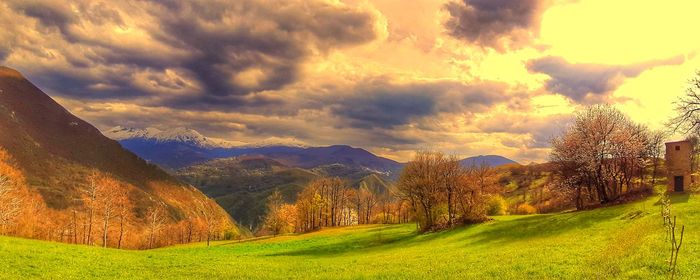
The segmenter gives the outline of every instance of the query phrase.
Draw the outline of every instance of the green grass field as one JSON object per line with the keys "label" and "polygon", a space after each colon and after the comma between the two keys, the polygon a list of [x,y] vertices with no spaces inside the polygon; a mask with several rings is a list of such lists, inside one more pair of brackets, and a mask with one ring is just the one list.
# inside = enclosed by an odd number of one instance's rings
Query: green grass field
{"label": "green grass field", "polygon": [[[644,201],[594,210],[559,214],[497,217],[494,221],[444,232],[419,235],[415,233],[415,225],[361,226],[325,230],[311,234],[293,235],[242,242],[218,242],[209,247],[197,244],[146,251],[124,251],[4,237],[0,237],[0,279],[44,278],[56,279],[113,278],[162,279],[166,278],[197,279],[258,279],[281,278],[351,279],[366,278],[399,279],[438,279],[445,278],[478,279],[488,278],[515,279],[529,278],[534,279],[665,279],[670,248],[664,240],[664,230],[655,197]],[[674,214],[679,215],[679,223],[686,224],[686,235],[679,259],[680,279],[700,279],[700,198],[684,195],[672,196]]]}

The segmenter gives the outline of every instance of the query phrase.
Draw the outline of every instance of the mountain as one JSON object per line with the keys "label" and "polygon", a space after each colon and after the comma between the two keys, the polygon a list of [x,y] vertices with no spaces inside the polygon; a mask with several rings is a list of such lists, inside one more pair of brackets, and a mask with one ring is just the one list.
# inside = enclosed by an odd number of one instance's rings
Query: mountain
{"label": "mountain", "polygon": [[[58,227],[67,226],[73,210],[82,212],[85,207],[85,188],[94,183],[91,178],[98,175],[111,178],[117,182],[119,191],[127,194],[134,217],[129,223],[134,233],[145,229],[146,215],[149,209],[162,207],[166,213],[163,218],[164,225],[173,225],[190,218],[201,218],[196,204],[206,204],[223,224],[233,226],[229,217],[221,208],[195,188],[181,182],[156,166],[148,163],[122,147],[119,143],[104,136],[95,127],[73,115],[26,79],[18,72],[6,67],[0,67],[0,151],[9,154],[2,163],[22,174],[15,177],[17,185],[26,181],[27,191],[39,194],[41,202],[53,218],[44,222],[56,223]],[[136,247],[138,240],[132,240]],[[50,219],[43,216],[38,219]]]}
{"label": "mountain", "polygon": [[460,163],[464,166],[468,166],[485,164],[492,167],[496,167],[511,164],[518,164],[518,163],[510,159],[497,155],[481,155],[479,156],[471,157],[460,160]]}
{"label": "mountain", "polygon": [[121,140],[136,139],[151,140],[160,143],[177,142],[203,148],[226,148],[235,146],[238,144],[228,141],[204,136],[195,130],[183,127],[179,127],[164,131],[154,128],[139,129],[117,126],[105,132],[104,135],[115,140]]}
{"label": "mountain", "polygon": [[288,166],[274,159],[259,155],[246,155],[244,156],[216,159],[182,168],[176,171],[176,176],[182,180],[198,186],[201,191],[213,198],[241,224],[253,229],[260,224],[265,213],[265,202],[268,196],[275,190],[280,191],[287,202],[292,203],[296,201],[297,194],[310,182],[317,178],[332,176],[343,178],[353,187],[365,186],[380,193],[386,193],[390,185],[385,177],[372,171],[354,166],[337,163],[326,165],[320,165],[310,169]]}
{"label": "mountain", "polygon": [[164,131],[154,128],[138,129],[118,126],[104,132],[105,136],[118,141],[125,148],[150,162],[154,163],[168,170],[173,170],[187,166],[196,163],[206,161],[210,159],[225,156],[231,156],[227,149],[234,146],[234,143],[219,139],[206,137],[193,129],[183,128],[176,128]]}
{"label": "mountain", "polygon": [[105,135],[119,142],[124,147],[150,162],[172,171],[182,168],[214,159],[250,155],[258,155],[273,159],[287,166],[308,169],[331,164],[341,164],[383,174],[389,176],[397,177],[402,165],[395,161],[377,156],[361,148],[356,148],[345,145],[336,145],[324,147],[308,147],[294,140],[269,139],[260,143],[249,145],[243,145],[224,140],[207,137],[192,129],[180,128],[163,131],[153,128],[141,129],[118,127],[106,131]]}

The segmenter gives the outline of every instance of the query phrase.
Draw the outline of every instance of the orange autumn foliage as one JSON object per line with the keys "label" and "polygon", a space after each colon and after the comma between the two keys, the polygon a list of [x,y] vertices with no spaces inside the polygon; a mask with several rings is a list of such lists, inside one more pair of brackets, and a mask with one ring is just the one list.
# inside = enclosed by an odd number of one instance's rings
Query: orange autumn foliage
{"label": "orange autumn foliage", "polygon": [[[218,207],[215,202],[190,188],[183,187],[174,187],[165,182],[153,182],[149,185],[151,193],[145,192],[106,173],[94,170],[87,175],[82,184],[76,182],[80,191],[75,204],[59,209],[48,207],[40,193],[28,185],[22,171],[15,167],[12,157],[4,150],[0,148],[0,178],[6,182],[8,192],[0,192],[0,215],[11,212],[1,206],[14,205],[10,216],[4,223],[0,218],[0,234],[55,241],[118,248],[145,249],[183,243],[204,241],[208,239],[236,238],[242,236],[230,221],[229,216]],[[197,197],[198,202],[187,205],[182,201],[188,201],[193,197]],[[157,197],[170,197],[165,202]],[[168,196],[158,195],[168,191]],[[194,204],[199,204],[206,207],[199,207]]]}

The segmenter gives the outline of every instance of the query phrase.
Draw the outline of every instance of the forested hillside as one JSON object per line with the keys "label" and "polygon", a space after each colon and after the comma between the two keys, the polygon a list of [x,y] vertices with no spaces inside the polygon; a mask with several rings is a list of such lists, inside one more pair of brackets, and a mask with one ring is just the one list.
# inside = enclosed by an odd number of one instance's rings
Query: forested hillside
{"label": "forested hillside", "polygon": [[3,208],[1,233],[43,239],[114,247],[147,248],[191,241],[197,239],[222,237],[225,230],[238,234],[238,230],[229,217],[218,205],[195,188],[180,182],[156,166],[149,164],[132,153],[124,149],[116,142],[105,137],[92,125],[74,116],[27,80],[19,72],[0,66],[0,159],[0,201]]}
{"label": "forested hillside", "polygon": [[325,177],[341,177],[356,189],[364,185],[371,188],[384,189],[390,187],[389,178],[365,169],[341,164],[320,165],[310,169],[288,166],[266,156],[253,155],[218,159],[180,169],[176,173],[177,177],[196,186],[203,192],[213,198],[241,224],[256,230],[260,225],[266,213],[265,205],[267,197],[274,191],[279,191],[284,201],[288,203],[294,203],[305,186],[314,180]]}

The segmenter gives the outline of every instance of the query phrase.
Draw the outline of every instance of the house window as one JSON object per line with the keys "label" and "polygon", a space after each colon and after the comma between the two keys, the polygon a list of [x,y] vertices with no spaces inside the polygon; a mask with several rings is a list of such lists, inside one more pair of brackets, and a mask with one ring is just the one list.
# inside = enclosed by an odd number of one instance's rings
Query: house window
{"label": "house window", "polygon": [[680,146],[676,145],[678,146],[675,146],[675,150],[678,151],[680,151]]}

